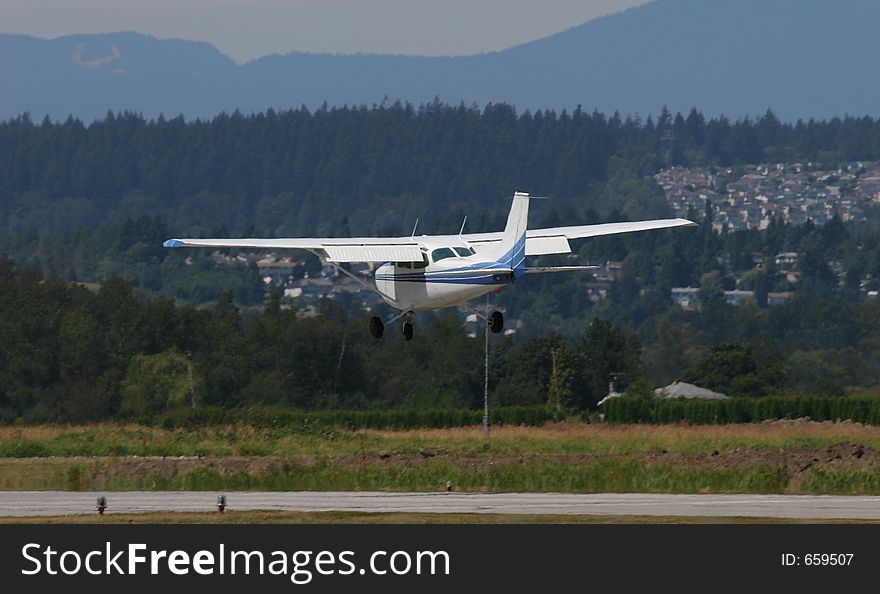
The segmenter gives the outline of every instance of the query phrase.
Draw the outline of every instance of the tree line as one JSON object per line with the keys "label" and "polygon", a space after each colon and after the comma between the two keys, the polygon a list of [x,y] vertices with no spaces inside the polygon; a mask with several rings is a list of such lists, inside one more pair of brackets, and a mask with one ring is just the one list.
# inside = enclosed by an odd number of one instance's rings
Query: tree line
{"label": "tree line", "polygon": [[[110,418],[148,420],[170,412],[202,407],[233,409],[257,404],[305,410],[345,409],[356,410],[480,408],[483,389],[483,341],[469,337],[456,314],[439,315],[420,326],[417,339],[408,343],[390,334],[378,342],[366,331],[366,313],[351,317],[328,300],[317,316],[279,307],[278,298],[269,299],[261,311],[245,320],[228,291],[211,308],[198,308],[163,297],[139,298],[125,280],[114,278],[95,289],[41,277],[39,273],[4,260],[0,266],[0,422],[77,421]],[[708,302],[698,311],[668,310],[634,331],[600,318],[577,323],[568,337],[554,334],[531,338],[493,337],[490,359],[490,398],[493,406],[543,406],[555,414],[595,410],[596,403],[608,392],[609,378],[629,397],[646,398],[654,387],[680,371],[682,379],[737,396],[794,395],[837,395],[869,392],[880,380],[880,303],[803,298],[782,305],[764,308]]]}
{"label": "tree line", "polygon": [[[139,299],[123,279],[110,279],[97,290],[43,278],[38,272],[3,261],[0,265],[0,421],[78,421],[116,417],[142,420],[183,408],[276,405],[304,410],[337,408],[356,409],[476,408],[483,400],[483,341],[469,338],[455,314],[440,316],[420,329],[418,340],[406,342],[391,335],[378,342],[367,333],[365,315],[352,319],[329,302],[318,316],[303,316],[296,310],[281,310],[277,299],[269,299],[264,310],[245,323],[227,291],[211,309],[177,304],[167,298]],[[638,342],[604,321],[587,327],[582,341],[575,343],[556,339],[519,345],[512,341],[496,344],[492,357],[493,400],[506,405],[544,405],[546,384],[568,364],[571,380],[560,383],[560,405],[568,409],[588,406],[604,393],[607,371],[638,365]],[[567,361],[542,370],[543,361],[533,362],[530,352],[545,352],[545,346]]]}

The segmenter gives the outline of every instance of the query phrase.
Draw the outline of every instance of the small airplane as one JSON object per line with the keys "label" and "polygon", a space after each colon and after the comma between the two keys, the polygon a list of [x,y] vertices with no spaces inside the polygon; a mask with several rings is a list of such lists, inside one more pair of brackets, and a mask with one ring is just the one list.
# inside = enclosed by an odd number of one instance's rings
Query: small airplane
{"label": "small airplane", "polygon": [[[527,267],[525,263],[527,256],[571,253],[569,240],[631,232],[697,225],[693,221],[679,218],[534,229],[527,229],[530,195],[516,191],[504,232],[463,234],[466,218],[458,235],[426,235],[402,237],[236,239],[169,239],[162,244],[167,248],[190,247],[277,249],[300,249],[309,251],[379,295],[388,305],[402,312],[385,323],[376,315],[369,320],[371,336],[382,338],[384,325],[403,318],[402,334],[406,341],[413,338],[413,316],[415,312],[457,306],[513,283],[526,274],[588,270],[596,266]],[[370,284],[340,265],[353,262],[382,263],[374,272],[375,285]],[[504,329],[502,312],[494,311],[486,317],[476,312],[495,334]]]}

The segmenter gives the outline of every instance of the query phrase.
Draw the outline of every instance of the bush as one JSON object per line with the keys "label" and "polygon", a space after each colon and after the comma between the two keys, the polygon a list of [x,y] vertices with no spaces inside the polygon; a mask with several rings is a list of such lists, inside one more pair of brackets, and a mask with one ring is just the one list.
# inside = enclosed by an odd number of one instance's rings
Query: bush
{"label": "bush", "polygon": [[[186,408],[169,411],[154,418],[152,423],[167,429],[197,427],[239,423],[259,428],[286,428],[303,432],[322,431],[328,428],[338,427],[355,430],[360,429],[397,429],[457,427],[479,425],[482,421],[483,411],[472,409],[406,409],[351,411],[340,410],[304,411],[283,407],[254,406],[246,408],[228,409],[213,407]],[[498,407],[490,410],[490,422],[494,425],[518,425],[537,426],[563,417],[541,406],[531,407]]]}
{"label": "bush", "polygon": [[682,398],[649,400],[626,398],[618,398],[608,401],[603,408],[605,421],[624,423],[659,423],[686,422],[694,424],[719,424],[756,422],[779,419],[808,417],[815,421],[830,421],[849,420],[866,424],[880,424],[880,398],[862,397],[826,397],[802,396],[798,397],[772,397],[758,398],[738,397],[722,400],[710,400]]}
{"label": "bush", "polygon": [[41,457],[46,456],[47,452],[44,445],[34,441],[22,439],[18,439],[0,443],[0,457],[18,458]]}

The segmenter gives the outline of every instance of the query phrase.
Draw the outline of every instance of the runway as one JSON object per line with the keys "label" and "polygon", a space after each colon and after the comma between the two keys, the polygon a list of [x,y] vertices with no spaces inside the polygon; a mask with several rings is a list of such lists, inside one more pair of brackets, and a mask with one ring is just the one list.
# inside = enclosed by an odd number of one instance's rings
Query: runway
{"label": "runway", "polygon": [[[721,494],[584,494],[558,493],[431,493],[347,492],[225,492],[228,512],[249,510],[444,513],[612,515],[681,516],[704,517],[755,517],[805,519],[880,519],[880,496],[743,495]],[[55,516],[78,514],[94,514],[97,495],[104,495],[107,500],[107,513],[168,512],[177,511],[199,512],[216,511],[217,492],[76,492],[42,491],[36,492],[0,491],[0,517]]]}

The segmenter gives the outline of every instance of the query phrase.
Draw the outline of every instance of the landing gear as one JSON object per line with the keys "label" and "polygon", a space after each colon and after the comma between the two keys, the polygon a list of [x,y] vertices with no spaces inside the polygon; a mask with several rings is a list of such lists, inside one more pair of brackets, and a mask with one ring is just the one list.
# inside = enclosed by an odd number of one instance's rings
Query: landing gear
{"label": "landing gear", "polygon": [[490,330],[494,333],[500,333],[503,328],[503,315],[498,311],[493,311],[487,319],[487,323]]}
{"label": "landing gear", "polygon": [[370,318],[369,325],[370,332],[373,337],[377,339],[382,338],[384,331],[384,326],[380,318],[375,316]]}
{"label": "landing gear", "polygon": [[[414,327],[412,323],[413,315],[413,311],[404,311],[387,321],[389,325],[403,317],[404,321],[402,327],[402,335],[406,341],[412,340],[414,332]],[[384,324],[381,318],[374,316],[370,318],[369,327],[371,335],[376,339],[382,338],[384,331]]]}

